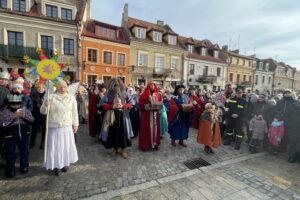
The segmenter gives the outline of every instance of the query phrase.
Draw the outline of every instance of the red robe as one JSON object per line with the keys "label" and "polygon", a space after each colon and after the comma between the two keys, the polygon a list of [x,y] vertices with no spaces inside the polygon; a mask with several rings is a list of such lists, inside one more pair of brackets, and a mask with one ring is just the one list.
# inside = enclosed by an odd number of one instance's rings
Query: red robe
{"label": "red robe", "polygon": [[95,129],[95,124],[94,126],[96,119],[97,106],[96,103],[96,94],[93,92],[90,97],[89,100],[89,108],[88,106],[89,114],[89,118],[88,116],[89,123],[88,121],[89,125],[89,134],[91,137],[95,137],[100,134],[98,133],[97,133]]}
{"label": "red robe", "polygon": [[[203,112],[205,108],[205,101],[194,95],[192,95],[190,97],[190,101],[193,103],[194,107],[194,112],[192,118],[192,127],[196,129],[198,129],[199,120],[198,122],[198,120],[199,118]],[[194,101],[198,102],[196,103],[198,104],[194,105]]]}
{"label": "red robe", "polygon": [[200,120],[200,123],[198,132],[197,141],[199,144],[203,144],[206,146],[217,148],[222,144],[220,132],[219,122],[215,123],[213,133],[212,130],[211,125],[212,121],[210,120]]}
{"label": "red robe", "polygon": [[[150,102],[150,97],[151,93],[149,93],[149,84],[141,96],[139,100],[139,109],[140,109],[142,113],[141,122],[141,126],[139,138],[139,148],[142,150],[147,150],[151,149],[155,146],[159,146],[160,144],[160,118],[159,111],[155,112],[146,111],[144,107],[148,104],[152,104]],[[156,92],[155,92],[151,95],[153,95],[154,101],[161,101],[162,103],[162,97]],[[151,116],[153,117],[151,121]],[[157,88],[156,91],[158,91]]]}

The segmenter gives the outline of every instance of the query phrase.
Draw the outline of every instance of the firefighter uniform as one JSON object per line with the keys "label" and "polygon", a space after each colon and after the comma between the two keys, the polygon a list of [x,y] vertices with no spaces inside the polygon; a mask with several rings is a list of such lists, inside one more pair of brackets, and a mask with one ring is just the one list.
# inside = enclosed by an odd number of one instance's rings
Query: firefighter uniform
{"label": "firefighter uniform", "polygon": [[[246,100],[242,98],[235,97],[230,99],[227,105],[228,110],[227,112],[228,122],[224,138],[224,145],[230,145],[233,140],[235,139],[235,149],[239,151],[241,143],[244,136],[243,126],[243,122],[245,117],[245,112],[247,108],[247,102]],[[233,119],[232,115],[237,113],[238,117]]]}

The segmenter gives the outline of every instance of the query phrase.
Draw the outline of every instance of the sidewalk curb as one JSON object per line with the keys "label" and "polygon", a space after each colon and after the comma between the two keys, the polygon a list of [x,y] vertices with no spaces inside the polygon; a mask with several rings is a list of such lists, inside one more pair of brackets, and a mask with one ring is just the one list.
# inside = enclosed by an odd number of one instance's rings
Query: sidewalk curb
{"label": "sidewalk curb", "polygon": [[262,153],[252,154],[245,156],[240,157],[225,161],[201,168],[188,171],[174,175],[169,176],[150,181],[145,183],[124,187],[118,190],[109,191],[105,193],[104,193],[81,199],[84,200],[103,200],[110,199],[116,197],[125,195],[150,188],[153,187],[158,186],[165,183],[178,180],[184,178],[200,173],[225,166],[231,164],[233,164],[259,157],[266,155],[267,153],[263,152]]}

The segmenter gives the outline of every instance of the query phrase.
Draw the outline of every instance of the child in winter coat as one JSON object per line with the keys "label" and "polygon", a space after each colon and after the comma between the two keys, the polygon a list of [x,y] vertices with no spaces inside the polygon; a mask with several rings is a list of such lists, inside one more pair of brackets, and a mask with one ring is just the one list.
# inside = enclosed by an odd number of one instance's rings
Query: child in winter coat
{"label": "child in winter coat", "polygon": [[276,116],[273,120],[273,121],[269,128],[268,133],[268,138],[271,145],[270,149],[269,149],[272,154],[274,155],[278,155],[279,150],[278,149],[282,139],[284,136],[284,125],[283,121],[279,121],[277,117]]}
{"label": "child in winter coat", "polygon": [[249,145],[249,151],[252,153],[257,153],[261,146],[264,138],[264,134],[267,133],[268,129],[267,125],[264,119],[263,118],[262,113],[258,113],[250,120],[249,129],[249,130],[252,136]]}
{"label": "child in winter coat", "polygon": [[29,162],[29,149],[28,151],[29,143],[30,125],[34,120],[30,111],[25,107],[22,108],[22,99],[23,95],[9,94],[8,97],[8,107],[1,111],[0,116],[0,125],[3,127],[5,135],[4,134],[5,142],[5,149],[6,165],[5,174],[7,178],[13,178],[16,174],[15,170],[16,152],[17,145],[19,150],[20,156],[20,169],[21,173],[25,174],[28,172]]}

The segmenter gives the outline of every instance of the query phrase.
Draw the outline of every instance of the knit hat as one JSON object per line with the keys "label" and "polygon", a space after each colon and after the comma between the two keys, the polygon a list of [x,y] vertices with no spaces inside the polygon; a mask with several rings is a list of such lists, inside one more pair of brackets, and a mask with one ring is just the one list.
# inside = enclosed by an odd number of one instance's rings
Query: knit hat
{"label": "knit hat", "polygon": [[12,94],[8,94],[7,98],[9,103],[21,103],[22,101],[23,95]]}
{"label": "knit hat", "polygon": [[287,93],[291,93],[291,90],[286,89],[283,93],[283,95]]}
{"label": "knit hat", "polygon": [[24,83],[24,79],[21,77],[20,77],[16,79],[13,83],[12,87],[13,89],[18,88],[22,89],[23,91],[24,89],[23,85]]}

